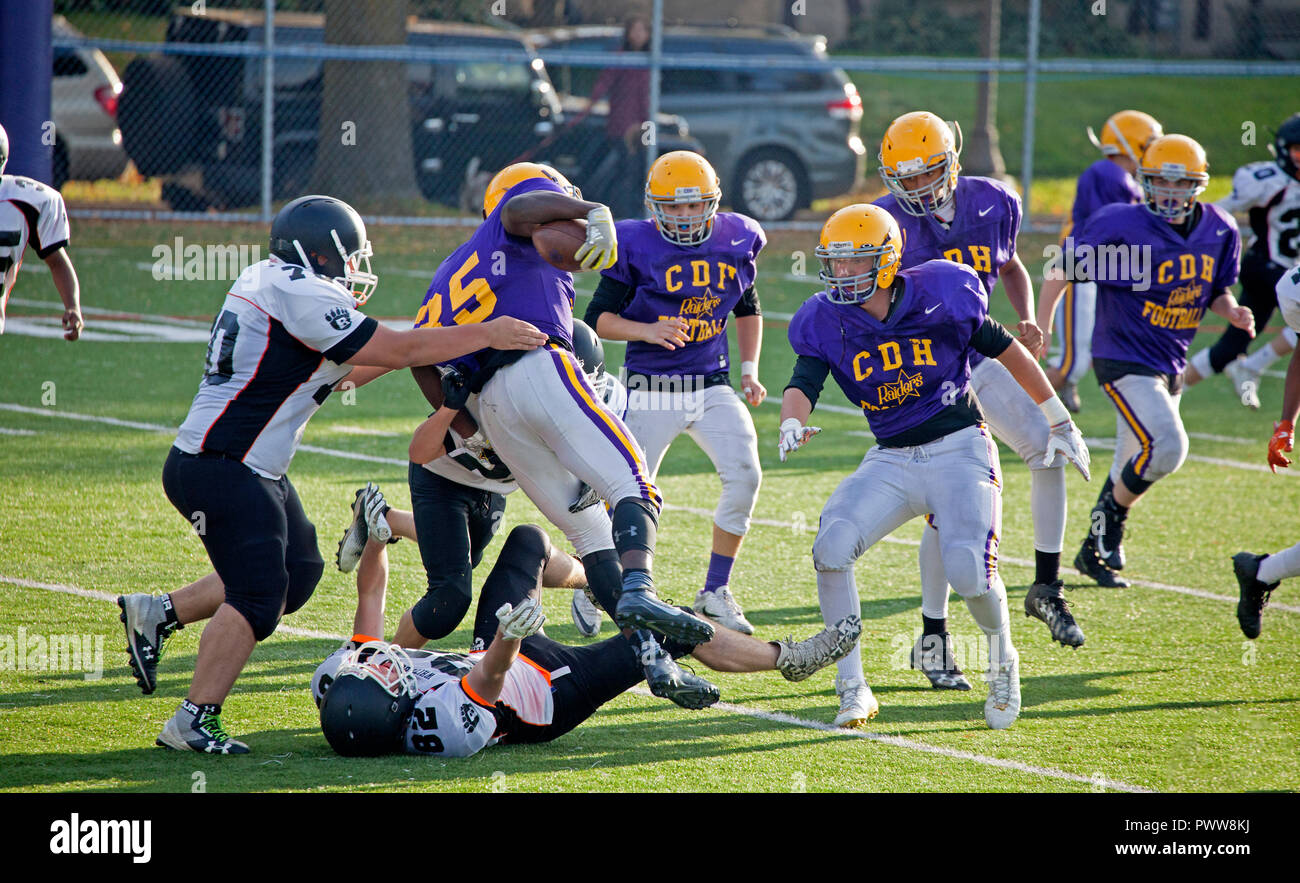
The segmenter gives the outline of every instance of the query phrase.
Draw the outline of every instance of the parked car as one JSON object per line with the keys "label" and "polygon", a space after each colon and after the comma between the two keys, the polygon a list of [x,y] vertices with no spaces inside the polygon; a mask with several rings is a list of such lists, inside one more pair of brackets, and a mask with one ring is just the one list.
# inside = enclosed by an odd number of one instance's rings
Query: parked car
{"label": "parked car", "polygon": [[[409,46],[483,50],[482,60],[408,63],[412,149],[417,183],[425,197],[472,211],[481,203],[483,185],[492,172],[522,157],[545,160],[548,152],[563,153],[563,139],[556,137],[564,115],[543,63],[516,32],[488,26],[413,20],[408,29]],[[120,120],[127,151],[144,175],[163,176],[163,197],[176,209],[228,208],[254,204],[260,197],[263,82],[258,58],[165,55],[137,58],[126,68]],[[299,194],[308,186],[318,143],[323,73],[321,59],[278,58],[274,72],[273,197],[279,199]],[[167,43],[262,43],[263,13],[209,8],[201,16],[182,6],[173,14],[167,29]],[[276,13],[276,43],[322,44],[325,18],[316,14]],[[502,60],[505,52],[526,53],[526,60]]]}
{"label": "parked car", "polygon": [[[118,99],[123,87],[114,69],[102,52],[92,49],[55,48],[53,52],[53,72],[51,100],[55,136],[52,183],[57,190],[68,180],[91,180],[117,177],[125,170],[127,160],[116,118]],[[57,38],[73,38],[83,36],[61,16],[55,16],[52,22],[53,35]]]}
{"label": "parked car", "polygon": [[[661,83],[661,110],[688,118],[692,136],[702,142],[723,183],[724,201],[760,220],[784,220],[816,199],[850,192],[862,179],[866,151],[857,131],[863,108],[855,86],[826,56],[824,38],[805,36],[784,27],[718,27],[691,25],[665,28],[662,42],[664,55],[795,56],[816,61],[816,70],[785,70],[768,67],[734,70],[712,70],[701,68],[663,68]],[[544,59],[562,95],[588,96],[599,69],[559,64],[553,60],[560,51],[613,52],[621,46],[622,28],[603,26],[582,26],[533,31],[529,39]]]}

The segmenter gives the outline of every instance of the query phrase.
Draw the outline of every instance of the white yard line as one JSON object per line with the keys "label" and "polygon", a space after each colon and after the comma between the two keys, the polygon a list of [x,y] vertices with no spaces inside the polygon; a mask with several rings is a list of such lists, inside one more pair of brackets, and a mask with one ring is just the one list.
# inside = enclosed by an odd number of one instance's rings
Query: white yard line
{"label": "white yard line", "polygon": [[[716,703],[711,710],[743,715],[772,723],[821,731],[837,735],[859,738],[885,745],[1022,773],[1090,785],[1100,789],[1140,793],[1152,793],[1147,789],[1110,779],[1096,779],[1061,770],[932,745],[905,738],[876,733],[841,729],[827,723],[804,719],[780,712],[774,712],[728,703]],[[58,583],[50,583],[0,575],[0,583],[8,583],[24,588],[62,593],[115,604],[117,595]],[[307,638],[342,641],[346,637],[339,634],[294,627],[281,624],[275,632]],[[629,691],[641,696],[654,698],[648,689],[638,686]]]}

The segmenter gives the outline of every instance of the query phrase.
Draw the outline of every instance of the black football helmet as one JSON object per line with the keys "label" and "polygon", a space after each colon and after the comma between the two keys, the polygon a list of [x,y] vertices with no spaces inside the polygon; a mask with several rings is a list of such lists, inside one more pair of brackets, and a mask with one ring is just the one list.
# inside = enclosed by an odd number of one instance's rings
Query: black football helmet
{"label": "black football helmet", "polygon": [[291,201],[280,210],[273,221],[270,234],[270,253],[287,263],[305,267],[317,275],[338,281],[350,290],[359,305],[365,303],[377,285],[377,276],[371,271],[370,258],[373,252],[361,217],[350,205],[332,197],[321,195],[307,195]]}
{"label": "black football helmet", "polygon": [[594,330],[582,320],[573,319],[573,335],[574,353],[582,365],[583,370],[593,385],[597,394],[603,397],[605,393],[605,359],[602,342]]}
{"label": "black football helmet", "polygon": [[1271,148],[1277,163],[1282,170],[1295,179],[1300,180],[1300,169],[1289,148],[1295,145],[1300,145],[1300,113],[1296,113],[1283,122],[1276,131]]}
{"label": "black football helmet", "polygon": [[5,166],[6,166],[9,152],[9,144],[6,131],[0,124],[0,173],[3,173]]}
{"label": "black football helmet", "polygon": [[342,756],[379,756],[399,750],[419,693],[411,660],[402,648],[380,641],[372,641],[363,644],[344,657],[320,705],[321,728],[331,747]]}

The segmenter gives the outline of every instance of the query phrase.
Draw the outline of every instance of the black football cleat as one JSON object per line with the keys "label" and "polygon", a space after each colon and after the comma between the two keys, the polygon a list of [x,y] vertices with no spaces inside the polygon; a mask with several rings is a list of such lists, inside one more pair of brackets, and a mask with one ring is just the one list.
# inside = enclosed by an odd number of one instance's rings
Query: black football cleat
{"label": "black football cleat", "polygon": [[1116,517],[1114,513],[1105,504],[1100,504],[1091,511],[1094,525],[1098,522],[1099,512],[1102,531],[1093,535],[1097,556],[1105,566],[1114,571],[1122,571],[1125,565],[1125,558],[1122,546],[1124,535],[1124,522]]}
{"label": "black football cleat", "polygon": [[1280,583],[1265,584],[1258,579],[1259,564],[1267,555],[1258,555],[1248,552],[1240,552],[1232,557],[1234,571],[1240,587],[1239,601],[1237,607],[1237,617],[1243,634],[1249,639],[1255,639],[1261,633],[1261,617],[1263,608],[1267,605],[1271,593]]}
{"label": "black football cleat", "polygon": [[666,603],[660,599],[649,589],[625,589],[618,600],[613,617],[619,628],[642,629],[651,629],[671,638],[693,645],[704,643],[712,639],[715,632],[713,624],[678,607]]}
{"label": "black football cleat", "polygon": [[971,685],[955,661],[953,642],[949,633],[945,632],[941,634],[922,635],[912,647],[909,662],[910,668],[920,670],[930,680],[932,688],[965,691],[970,691]]}
{"label": "black football cleat", "polygon": [[704,679],[682,669],[651,635],[643,633],[639,641],[633,641],[631,645],[643,666],[647,683],[654,696],[667,699],[684,708],[698,710],[712,705],[720,699],[720,691],[716,686]]}
{"label": "black football cleat", "polygon": [[1090,534],[1083,543],[1081,548],[1074,561],[1073,566],[1082,574],[1092,579],[1103,587],[1116,588],[1122,588],[1130,586],[1129,582],[1121,577],[1104,563],[1099,556],[1094,541],[1094,537]]}
{"label": "black football cleat", "polygon": [[1053,639],[1063,645],[1076,648],[1083,645],[1085,641],[1084,633],[1075,621],[1064,598],[1062,581],[1057,580],[1050,584],[1034,583],[1026,595],[1024,607],[1026,615],[1038,618],[1048,626]]}

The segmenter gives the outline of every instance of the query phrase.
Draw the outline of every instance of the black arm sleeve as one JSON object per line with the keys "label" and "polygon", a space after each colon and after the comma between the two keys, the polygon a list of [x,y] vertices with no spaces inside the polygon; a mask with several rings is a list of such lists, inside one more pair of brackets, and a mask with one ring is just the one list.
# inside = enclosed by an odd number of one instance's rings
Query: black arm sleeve
{"label": "black arm sleeve", "polygon": [[1010,346],[1014,339],[1010,333],[1001,323],[989,316],[971,339],[971,346],[978,352],[990,358],[997,358]]}
{"label": "black arm sleeve", "polygon": [[612,279],[603,275],[582,320],[595,331],[599,316],[605,312],[621,313],[631,301],[634,292],[630,286]]}
{"label": "black arm sleeve", "polygon": [[761,316],[762,313],[757,294],[752,283],[745,291],[741,298],[733,309],[733,313],[737,318],[749,316]]}
{"label": "black arm sleeve", "polygon": [[814,409],[830,371],[830,364],[813,356],[798,355],[791,379],[784,389],[795,388],[804,393]]}

